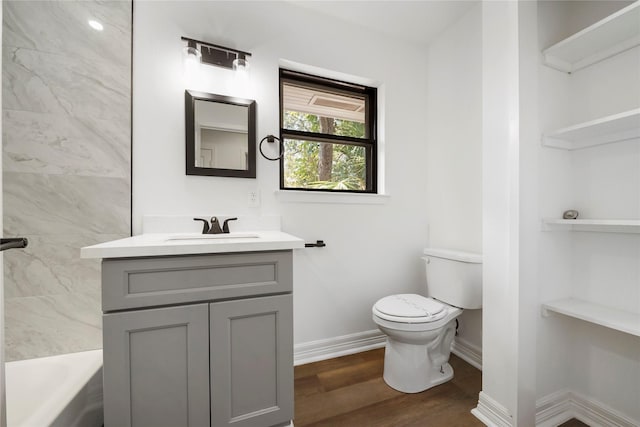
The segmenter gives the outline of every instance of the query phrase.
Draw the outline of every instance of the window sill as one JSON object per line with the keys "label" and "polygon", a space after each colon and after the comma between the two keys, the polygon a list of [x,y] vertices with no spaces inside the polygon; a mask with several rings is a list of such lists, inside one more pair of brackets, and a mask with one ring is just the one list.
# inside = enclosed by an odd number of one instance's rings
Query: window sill
{"label": "window sill", "polygon": [[357,204],[373,204],[378,205],[387,204],[390,198],[389,194],[351,193],[337,193],[309,191],[283,190],[275,190],[276,200],[286,203],[312,203]]}

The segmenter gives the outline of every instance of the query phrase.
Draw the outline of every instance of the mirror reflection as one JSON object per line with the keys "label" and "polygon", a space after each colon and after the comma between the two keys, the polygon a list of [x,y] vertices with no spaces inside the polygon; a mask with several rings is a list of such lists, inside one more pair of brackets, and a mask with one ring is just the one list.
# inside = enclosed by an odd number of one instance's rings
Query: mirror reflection
{"label": "mirror reflection", "polygon": [[255,101],[191,91],[186,91],[187,159],[187,175],[208,175],[246,177],[255,178]]}
{"label": "mirror reflection", "polygon": [[247,113],[249,107],[195,100],[195,162],[197,167],[248,170],[248,155],[247,136],[248,132]]}

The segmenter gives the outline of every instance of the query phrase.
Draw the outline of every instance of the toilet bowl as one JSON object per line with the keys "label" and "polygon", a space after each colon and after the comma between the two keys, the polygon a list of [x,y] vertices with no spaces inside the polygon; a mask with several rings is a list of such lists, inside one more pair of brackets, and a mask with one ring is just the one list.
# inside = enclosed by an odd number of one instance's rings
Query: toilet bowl
{"label": "toilet bowl", "polygon": [[[399,391],[407,393],[417,393],[448,381],[453,377],[453,371],[448,362],[451,346],[456,330],[455,319],[462,313],[461,309],[415,294],[401,294],[383,298],[373,306],[373,320],[381,331],[387,335],[387,341],[385,349],[384,371],[383,378],[388,385]],[[421,316],[417,315],[416,305],[421,306],[435,307],[439,310],[435,315],[431,313]]]}
{"label": "toilet bowl", "polygon": [[481,284],[481,255],[455,251],[429,248],[424,250],[427,276],[427,296],[415,294],[398,294],[382,298],[375,303],[372,309],[373,320],[381,331],[387,335],[383,378],[388,385],[397,390],[406,393],[417,393],[446,382],[453,377],[453,370],[448,362],[452,343],[456,332],[456,318],[463,312],[462,308],[473,309],[480,308],[482,299]]}

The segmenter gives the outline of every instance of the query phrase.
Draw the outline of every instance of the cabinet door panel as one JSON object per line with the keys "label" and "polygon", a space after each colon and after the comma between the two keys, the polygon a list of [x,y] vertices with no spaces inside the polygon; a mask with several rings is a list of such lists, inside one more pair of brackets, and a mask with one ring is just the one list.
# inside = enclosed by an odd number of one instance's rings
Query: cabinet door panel
{"label": "cabinet door panel", "polygon": [[232,425],[239,427],[263,427],[281,424],[290,421],[293,416],[293,377],[292,294],[277,296],[212,303],[210,308],[211,384],[211,425],[217,427]]}
{"label": "cabinet door panel", "polygon": [[103,316],[104,350],[104,403],[106,427],[177,427],[203,427],[209,425],[208,304],[195,305],[109,314]]}

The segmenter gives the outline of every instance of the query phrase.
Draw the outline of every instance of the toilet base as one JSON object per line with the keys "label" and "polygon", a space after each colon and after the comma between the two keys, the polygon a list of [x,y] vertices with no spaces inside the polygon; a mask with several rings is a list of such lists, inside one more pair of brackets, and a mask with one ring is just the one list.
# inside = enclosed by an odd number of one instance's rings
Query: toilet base
{"label": "toilet base", "polygon": [[453,378],[454,371],[448,362],[443,365],[434,366],[428,354],[426,345],[418,345],[399,342],[388,338],[385,350],[384,371],[383,378],[387,385],[403,393],[418,393],[446,382]]}

